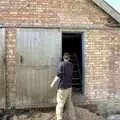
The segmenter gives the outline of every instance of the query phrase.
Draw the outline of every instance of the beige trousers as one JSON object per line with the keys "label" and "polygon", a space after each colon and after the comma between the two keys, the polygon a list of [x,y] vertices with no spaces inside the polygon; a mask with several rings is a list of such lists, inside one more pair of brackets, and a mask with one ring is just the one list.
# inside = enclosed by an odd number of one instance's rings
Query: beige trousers
{"label": "beige trousers", "polygon": [[64,107],[66,107],[66,110],[70,119],[71,120],[76,120],[76,118],[75,109],[73,105],[71,95],[72,97],[72,88],[67,88],[69,89],[59,89],[57,92],[57,99],[56,114],[57,120],[63,120],[63,117]]}

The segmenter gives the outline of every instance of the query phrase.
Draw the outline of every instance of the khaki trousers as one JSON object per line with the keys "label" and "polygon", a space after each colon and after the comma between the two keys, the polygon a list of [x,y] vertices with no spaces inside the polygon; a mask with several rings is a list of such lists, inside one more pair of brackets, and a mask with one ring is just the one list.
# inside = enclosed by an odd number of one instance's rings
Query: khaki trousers
{"label": "khaki trousers", "polygon": [[70,119],[71,120],[76,120],[76,118],[75,109],[73,105],[71,95],[72,97],[72,88],[67,88],[69,89],[58,89],[57,92],[57,99],[56,114],[57,120],[63,120],[63,117],[64,107],[66,107],[67,112]]}

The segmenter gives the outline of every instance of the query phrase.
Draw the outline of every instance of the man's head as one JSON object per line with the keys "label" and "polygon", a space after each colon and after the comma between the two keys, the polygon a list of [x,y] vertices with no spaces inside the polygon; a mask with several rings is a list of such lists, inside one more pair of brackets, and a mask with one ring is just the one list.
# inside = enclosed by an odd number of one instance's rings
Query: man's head
{"label": "man's head", "polygon": [[70,54],[68,53],[64,53],[63,59],[65,60],[63,61],[69,61],[70,59]]}

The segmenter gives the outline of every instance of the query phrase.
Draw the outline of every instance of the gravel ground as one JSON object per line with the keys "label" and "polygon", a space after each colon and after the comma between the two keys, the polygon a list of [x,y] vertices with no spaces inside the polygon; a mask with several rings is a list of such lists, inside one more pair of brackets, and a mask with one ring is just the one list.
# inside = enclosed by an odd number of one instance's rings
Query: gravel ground
{"label": "gravel ground", "polygon": [[113,115],[109,115],[106,120],[120,120],[120,115],[118,114],[115,115],[114,113]]}
{"label": "gravel ground", "polygon": [[[35,112],[31,114],[24,114],[18,115],[13,117],[13,120],[56,120],[55,111],[51,111],[53,112],[45,112],[47,113],[39,112]],[[76,108],[77,120],[104,120],[102,117],[98,116],[94,113],[90,112],[86,109],[81,108],[77,107]],[[64,119],[62,120],[70,120],[70,119],[65,111],[64,115]]]}

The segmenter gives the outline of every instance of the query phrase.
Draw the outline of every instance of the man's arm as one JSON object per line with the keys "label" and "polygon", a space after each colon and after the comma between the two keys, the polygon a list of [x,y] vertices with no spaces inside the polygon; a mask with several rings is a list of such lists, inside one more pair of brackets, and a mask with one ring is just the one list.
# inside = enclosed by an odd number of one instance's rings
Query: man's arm
{"label": "man's arm", "polygon": [[57,69],[56,75],[50,86],[51,86],[51,88],[54,86],[58,79],[62,77],[63,75],[63,67],[61,63],[60,63]]}
{"label": "man's arm", "polygon": [[60,77],[56,76],[55,77],[50,86],[51,86],[51,89],[53,87],[59,78]]}
{"label": "man's arm", "polygon": [[64,68],[63,69],[63,65],[64,64],[60,63],[57,69],[57,71],[56,75],[60,78],[64,77],[63,76]]}

